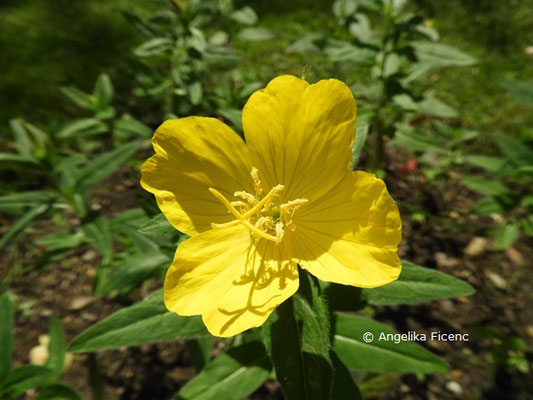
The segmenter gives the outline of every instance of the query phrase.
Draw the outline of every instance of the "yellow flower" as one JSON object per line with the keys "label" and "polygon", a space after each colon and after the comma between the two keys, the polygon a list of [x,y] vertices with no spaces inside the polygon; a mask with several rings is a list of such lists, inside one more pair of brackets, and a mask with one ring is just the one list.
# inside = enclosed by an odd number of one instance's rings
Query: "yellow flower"
{"label": "yellow flower", "polygon": [[312,85],[293,76],[280,76],[252,95],[243,110],[243,127],[246,143],[218,118],[192,117],[165,121],[157,130],[152,141],[156,154],[142,165],[142,186],[156,196],[159,207],[172,225],[191,237],[179,246],[164,282],[164,299],[168,309],[181,315],[201,315],[206,326],[213,335],[228,337],[262,324],[276,307],[298,290],[298,265],[321,280],[368,288],[384,285],[396,279],[401,269],[396,247],[401,239],[401,222],[397,207],[389,195],[383,181],[368,173],[350,171],[352,145],[355,131],[356,105],[350,89],[338,80],[324,80]]}

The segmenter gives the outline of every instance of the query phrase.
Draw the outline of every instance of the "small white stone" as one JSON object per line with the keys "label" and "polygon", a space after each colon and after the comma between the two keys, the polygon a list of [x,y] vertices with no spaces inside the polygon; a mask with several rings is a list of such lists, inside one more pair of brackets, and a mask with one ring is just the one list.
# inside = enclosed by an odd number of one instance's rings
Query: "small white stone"
{"label": "small white stone", "polygon": [[448,391],[457,395],[461,395],[463,392],[463,390],[461,386],[458,382],[454,381],[448,381],[445,385],[445,387]]}

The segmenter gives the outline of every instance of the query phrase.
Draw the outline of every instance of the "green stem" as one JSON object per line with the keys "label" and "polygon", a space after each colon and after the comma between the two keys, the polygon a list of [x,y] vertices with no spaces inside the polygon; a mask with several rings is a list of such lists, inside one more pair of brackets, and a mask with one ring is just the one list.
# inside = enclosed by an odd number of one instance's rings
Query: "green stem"
{"label": "green stem", "polygon": [[383,54],[379,68],[379,75],[378,79],[381,84],[380,92],[371,124],[371,134],[373,138],[373,152],[369,160],[368,167],[371,172],[375,172],[383,168],[384,155],[383,136],[383,132],[384,130],[382,112],[389,100],[386,94],[386,81],[385,70],[387,59],[389,55],[389,51],[387,49],[387,42],[389,38],[389,33],[393,22],[391,13],[392,1],[389,1],[388,5],[385,9],[385,27],[381,42],[381,46]]}

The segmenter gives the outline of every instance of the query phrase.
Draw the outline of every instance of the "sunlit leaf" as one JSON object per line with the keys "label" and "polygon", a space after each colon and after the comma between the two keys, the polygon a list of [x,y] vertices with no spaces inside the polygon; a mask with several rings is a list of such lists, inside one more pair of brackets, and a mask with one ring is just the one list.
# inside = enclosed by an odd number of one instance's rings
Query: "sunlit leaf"
{"label": "sunlit leaf", "polygon": [[263,345],[258,342],[252,342],[232,348],[222,353],[205,367],[202,372],[187,383],[177,395],[177,400],[240,400],[255,391],[270,375],[271,365]]}
{"label": "sunlit leaf", "polygon": [[362,297],[372,304],[388,305],[397,304],[406,304],[423,302],[453,297],[470,295],[474,293],[474,290],[468,283],[436,270],[419,266],[407,261],[402,261],[402,271],[398,279],[386,285],[372,289],[362,289]]}
{"label": "sunlit leaf", "polygon": [[138,346],[142,344],[171,341],[180,338],[191,338],[209,335],[202,321],[200,316],[183,317],[168,311],[163,302],[163,293],[161,289],[150,295],[144,300],[134,305],[120,310],[91,326],[75,338],[69,346],[68,350],[74,352],[87,352],[108,349],[114,349],[125,346]]}
{"label": "sunlit leaf", "polygon": [[[445,373],[448,369],[445,362],[415,342],[406,341],[380,340],[380,335],[399,334],[387,326],[367,318],[339,313],[336,317],[334,341],[334,349],[339,358],[349,369],[366,371],[381,372]],[[369,344],[363,340],[363,335],[368,332],[372,334],[373,339]]]}

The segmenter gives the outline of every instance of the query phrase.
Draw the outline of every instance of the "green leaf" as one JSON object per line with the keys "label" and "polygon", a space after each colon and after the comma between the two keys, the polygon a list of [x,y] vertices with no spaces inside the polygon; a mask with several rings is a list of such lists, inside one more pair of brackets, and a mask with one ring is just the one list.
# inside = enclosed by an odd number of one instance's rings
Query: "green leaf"
{"label": "green leaf", "polygon": [[91,109],[93,104],[91,98],[91,96],[74,87],[60,87],[60,91],[75,104],[81,108],[86,109]]}
{"label": "green leaf", "polygon": [[308,52],[321,54],[321,50],[319,46],[315,43],[323,39],[325,35],[318,33],[312,33],[306,35],[295,41],[285,49],[287,53]]}
{"label": "green leaf", "polygon": [[356,16],[356,21],[351,23],[348,28],[350,33],[359,41],[362,43],[371,43],[373,38],[374,34],[371,27],[369,18],[365,14],[359,13]]}
{"label": "green leaf", "polygon": [[442,147],[441,143],[433,138],[410,126],[404,125],[398,125],[393,141],[395,143],[414,151],[430,151],[440,153],[447,152]]}
{"label": "green leaf", "polygon": [[500,85],[509,91],[517,98],[523,102],[528,105],[533,106],[533,85],[532,83],[517,81],[515,80],[499,79],[498,82]]}
{"label": "green leaf", "polygon": [[428,96],[421,101],[417,104],[417,111],[422,114],[442,118],[458,118],[459,114],[457,110],[432,96]]}
{"label": "green leaf", "polygon": [[125,162],[129,158],[134,154],[138,147],[138,143],[135,142],[126,144],[111,151],[103,154],[88,162],[78,173],[75,188],[77,192],[84,192],[98,183],[103,180]]}
{"label": "green leaf", "polygon": [[103,73],[99,75],[96,82],[93,93],[95,94],[100,101],[100,106],[109,105],[112,100],[114,95],[114,91],[112,83],[108,74]]}
{"label": "green leaf", "polygon": [[39,387],[44,385],[49,381],[52,376],[52,371],[44,366],[26,365],[12,371],[2,383],[2,387],[0,389],[0,398],[8,397],[9,398],[15,398],[21,395],[30,389]]}
{"label": "green leaf", "polygon": [[18,154],[6,153],[0,153],[0,162],[21,164],[22,167],[32,168],[33,167],[39,166],[39,165],[38,161],[34,158],[32,158],[24,156]]}
{"label": "green leaf", "polygon": [[358,0],[336,0],[333,4],[333,12],[336,17],[343,23],[347,18],[353,15],[356,11],[358,7]]}
{"label": "green leaf", "polygon": [[117,119],[114,123],[114,130],[117,136],[124,138],[124,139],[132,136],[147,139],[152,138],[153,132],[151,128],[139,121],[131,117],[124,116],[120,119]]}
{"label": "green leaf", "polygon": [[217,111],[235,127],[237,131],[238,132],[242,133],[242,111],[238,109],[230,108],[224,108],[217,110]]}
{"label": "green leaf", "polygon": [[247,41],[262,41],[271,39],[275,37],[276,35],[272,30],[264,28],[245,28],[240,31],[238,35],[239,39]]}
{"label": "green leaf", "polygon": [[424,41],[413,41],[411,44],[419,61],[425,63],[438,67],[463,66],[469,66],[477,63],[477,60],[471,56],[453,47],[443,44],[435,43]]}
{"label": "green leaf", "polygon": [[29,192],[24,192],[8,194],[0,197],[0,211],[11,213],[20,213],[29,207],[35,207],[52,201],[56,196],[54,193],[45,191],[27,191]]}
{"label": "green leaf", "polygon": [[342,62],[344,61],[352,63],[357,66],[364,66],[368,67],[373,65],[376,57],[376,51],[368,48],[356,46],[348,42],[329,39],[324,50],[330,61],[337,62]]}
{"label": "green leaf", "polygon": [[36,400],[83,400],[82,396],[78,393],[76,389],[69,385],[59,383],[47,386],[41,390]]}
{"label": "green leaf", "polygon": [[359,161],[360,156],[367,138],[368,133],[369,129],[369,124],[363,119],[359,118],[357,122],[355,139],[352,148],[352,168],[356,167]]}
{"label": "green leaf", "polygon": [[485,197],[478,202],[473,208],[472,211],[477,214],[480,215],[500,214],[504,211],[502,206],[500,202],[496,198],[492,197]]}
{"label": "green leaf", "polygon": [[506,160],[500,157],[487,156],[483,155],[474,155],[465,157],[465,161],[468,163],[484,169],[490,172],[498,173],[503,167],[506,162]]}
{"label": "green leaf", "polygon": [[45,367],[49,368],[52,375],[50,380],[53,381],[59,378],[62,374],[65,363],[65,356],[67,344],[64,333],[62,329],[60,321],[58,317],[52,318],[50,332],[49,357],[45,364]]}
{"label": "green leaf", "polygon": [[258,17],[254,10],[250,6],[246,6],[242,8],[231,13],[229,17],[235,21],[247,25],[255,25],[258,21]]}
{"label": "green leaf", "polygon": [[85,236],[83,232],[79,231],[71,232],[61,231],[59,232],[53,233],[40,238],[35,242],[39,245],[45,247],[47,251],[67,250],[75,248],[79,246],[84,242]]}
{"label": "green leaf", "polygon": [[81,228],[85,236],[90,243],[104,258],[104,263],[110,262],[113,252],[112,241],[109,224],[106,218],[102,216],[93,216],[90,220],[84,221]]}
{"label": "green leaf", "polygon": [[165,38],[154,38],[145,42],[136,48],[134,50],[134,54],[140,57],[144,57],[163,54],[167,52],[171,49],[173,44],[172,40]]}
{"label": "green leaf", "polygon": [[189,99],[193,105],[197,105],[201,103],[203,96],[203,90],[201,82],[197,81],[188,86],[188,91]]}
{"label": "green leaf", "polygon": [[33,146],[30,139],[28,134],[23,124],[24,121],[17,119],[13,119],[9,121],[11,129],[13,133],[17,146],[17,152],[24,157],[29,158],[33,158]]}
{"label": "green leaf", "polygon": [[504,194],[508,192],[507,187],[498,181],[490,180],[475,176],[464,176],[461,180],[464,185],[473,190],[477,192],[486,196],[496,196]]}
{"label": "green leaf", "polygon": [[334,371],[333,387],[331,399],[334,400],[361,400],[361,394],[350,373],[347,367],[343,364],[335,353],[331,351],[331,357],[333,365]]}
{"label": "green leaf", "polygon": [[65,125],[56,135],[56,137],[62,139],[69,138],[74,136],[78,138],[103,133],[108,131],[107,125],[101,121],[97,119],[91,118],[83,118],[74,120]]}
{"label": "green leaf", "polygon": [[495,239],[495,251],[501,251],[506,249],[514,244],[518,238],[520,233],[519,226],[517,223],[509,222],[502,225],[496,230]]}
{"label": "green leaf", "polygon": [[122,261],[112,274],[102,285],[98,291],[99,296],[115,290],[119,290],[129,288],[138,284],[160,272],[163,265],[169,265],[171,260],[165,255],[159,252],[154,252],[150,253],[129,257]]}
{"label": "green leaf", "polygon": [[205,367],[202,372],[187,383],[180,391],[177,396],[177,400],[239,400],[254,392],[270,376],[271,365],[262,344],[258,342],[251,342],[230,349],[222,353]]}
{"label": "green leaf", "polygon": [[213,338],[209,336],[206,336],[201,338],[188,339],[186,342],[186,347],[190,358],[197,372],[202,370],[208,362],[210,357],[211,348],[213,343]]}
{"label": "green leaf", "polygon": [[527,166],[532,164],[533,156],[533,150],[528,146],[520,141],[505,135],[494,135],[493,139],[504,155],[505,155],[509,162],[519,166]]}
{"label": "green leaf", "polygon": [[333,374],[329,351],[330,345],[329,314],[324,298],[316,279],[301,269],[300,274],[300,287],[297,293],[290,299],[281,304],[269,318],[262,328],[262,338],[268,353],[274,365],[277,378],[281,385],[286,400],[299,399],[330,399]]}
{"label": "green leaf", "polygon": [[5,291],[0,297],[0,321],[3,321],[0,325],[0,384],[8,374],[10,370],[14,341],[14,309],[10,293]]}
{"label": "green leaf", "polygon": [[163,302],[163,293],[161,289],[149,295],[146,299],[132,306],[120,310],[91,326],[74,339],[69,346],[68,350],[74,352],[87,352],[106,349],[114,349],[126,346],[138,346],[142,344],[171,341],[180,338],[192,338],[208,335],[200,316],[186,317],[179,316],[167,310]]}
{"label": "green leaf", "polygon": [[28,211],[12,225],[10,229],[0,238],[0,248],[4,247],[8,242],[14,238],[37,218],[41,215],[45,213],[49,208],[49,204],[41,204],[43,205],[38,205]]}
{"label": "green leaf", "polygon": [[162,246],[172,246],[176,245],[182,236],[187,236],[182,234],[178,231],[167,221],[166,217],[162,214],[158,214],[142,227],[138,232]]}
{"label": "green leaf", "polygon": [[398,279],[384,286],[372,289],[362,289],[362,295],[369,303],[381,305],[406,304],[417,303],[453,297],[470,295],[474,293],[474,289],[467,283],[451,276],[435,270],[422,267],[407,261],[402,261],[402,271]]}
{"label": "green leaf", "polygon": [[[336,318],[334,340],[334,349],[339,358],[349,369],[376,372],[445,373],[448,369],[445,362],[421,346],[413,342],[405,341],[396,342],[391,340],[380,340],[380,335],[399,334],[387,326],[367,318],[339,313]],[[363,335],[368,332],[373,335],[373,341],[367,344],[363,339]]]}

